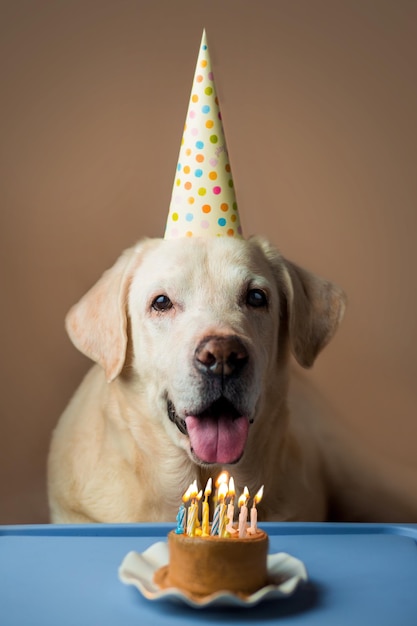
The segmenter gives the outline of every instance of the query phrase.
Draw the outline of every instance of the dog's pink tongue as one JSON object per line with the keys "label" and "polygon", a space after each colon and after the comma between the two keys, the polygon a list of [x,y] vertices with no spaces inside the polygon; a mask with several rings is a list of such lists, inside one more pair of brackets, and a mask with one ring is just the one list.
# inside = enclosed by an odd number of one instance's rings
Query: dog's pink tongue
{"label": "dog's pink tongue", "polygon": [[247,438],[249,427],[248,419],[242,416],[232,419],[229,417],[201,417],[189,416],[185,419],[190,440],[191,446],[196,456],[202,461],[208,463],[215,463],[228,464],[237,461],[243,453]]}

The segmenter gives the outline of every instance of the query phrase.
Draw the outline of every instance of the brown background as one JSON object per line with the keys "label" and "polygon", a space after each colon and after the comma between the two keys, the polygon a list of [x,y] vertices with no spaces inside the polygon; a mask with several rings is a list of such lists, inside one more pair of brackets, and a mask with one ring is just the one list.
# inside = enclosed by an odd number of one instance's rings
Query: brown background
{"label": "brown background", "polygon": [[297,1],[197,0],[90,0],[61,2],[10,0],[1,2],[0,39],[1,130],[0,143],[1,363],[0,392],[0,523],[41,522],[46,520],[45,462],[51,429],[90,363],[71,346],[62,323],[67,310],[115,259],[122,250],[144,235],[159,236],[163,233],[201,31],[206,27],[245,234],[265,233],[289,258],[341,284],[349,294],[350,306],[341,330],[308,375],[334,406],[342,424],[387,460],[417,473],[416,297],[417,101],[416,2],[404,0],[301,0]]}

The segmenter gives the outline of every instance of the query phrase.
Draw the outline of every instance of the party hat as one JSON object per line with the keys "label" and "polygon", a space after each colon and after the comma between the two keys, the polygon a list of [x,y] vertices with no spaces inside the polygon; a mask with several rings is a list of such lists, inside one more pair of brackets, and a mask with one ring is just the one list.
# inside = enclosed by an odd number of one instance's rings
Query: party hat
{"label": "party hat", "polygon": [[170,239],[187,236],[211,237],[216,236],[227,236],[242,237],[235,193],[221,116],[213,75],[205,31],[203,32],[179,156],[165,233],[165,239]]}

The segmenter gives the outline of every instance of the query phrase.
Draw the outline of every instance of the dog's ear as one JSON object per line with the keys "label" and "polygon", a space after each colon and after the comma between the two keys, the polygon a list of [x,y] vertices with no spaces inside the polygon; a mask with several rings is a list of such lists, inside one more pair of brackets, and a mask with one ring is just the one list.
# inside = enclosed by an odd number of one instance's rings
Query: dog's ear
{"label": "dog's ear", "polygon": [[274,246],[261,237],[253,237],[254,242],[261,247],[271,266],[277,282],[280,293],[285,297],[282,304],[286,309],[280,312],[287,317],[288,329],[291,351],[300,365],[306,368],[311,367],[319,353],[333,337],[343,317],[346,306],[346,296],[342,289],[330,282],[308,271],[285,259]]}
{"label": "dog's ear", "polygon": [[283,258],[282,273],[283,287],[286,298],[287,306],[289,335],[292,352],[300,365],[306,368],[311,367],[320,351],[326,346],[335,333],[343,317],[346,306],[346,296],[342,289],[330,282],[308,271]]}
{"label": "dog's ear", "polygon": [[110,382],[116,378],[121,371],[125,362],[127,343],[127,298],[130,282],[134,269],[138,264],[138,253],[137,248],[130,248],[123,253],[116,262],[81,299],[78,303],[71,308],[66,317],[66,329],[74,345],[84,354],[99,364],[104,369],[107,381]]}

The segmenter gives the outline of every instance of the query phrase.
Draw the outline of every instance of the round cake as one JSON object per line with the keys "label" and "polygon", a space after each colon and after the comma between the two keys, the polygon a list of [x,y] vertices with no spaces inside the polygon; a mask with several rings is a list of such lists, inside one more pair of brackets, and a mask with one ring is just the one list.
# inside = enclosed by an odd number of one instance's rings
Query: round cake
{"label": "round cake", "polygon": [[206,595],[219,591],[229,591],[246,595],[253,593],[267,584],[267,567],[268,537],[266,533],[258,529],[256,533],[243,538],[235,537],[203,536],[190,536],[172,531],[168,534],[169,564],[155,572],[154,582],[160,587],[176,587],[187,591],[191,594],[199,596]]}

